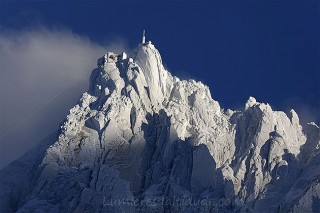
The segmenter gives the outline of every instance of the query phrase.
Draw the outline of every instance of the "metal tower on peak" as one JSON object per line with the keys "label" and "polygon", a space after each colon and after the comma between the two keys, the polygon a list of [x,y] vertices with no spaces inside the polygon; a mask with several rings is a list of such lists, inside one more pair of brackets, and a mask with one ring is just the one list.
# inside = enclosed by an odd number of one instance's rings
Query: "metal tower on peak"
{"label": "metal tower on peak", "polygon": [[142,43],[143,44],[145,44],[145,30],[143,30]]}

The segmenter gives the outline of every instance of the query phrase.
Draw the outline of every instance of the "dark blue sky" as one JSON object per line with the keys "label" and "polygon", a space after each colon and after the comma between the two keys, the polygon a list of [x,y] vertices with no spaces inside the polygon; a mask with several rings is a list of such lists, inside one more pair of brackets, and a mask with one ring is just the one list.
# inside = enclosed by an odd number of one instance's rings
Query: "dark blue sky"
{"label": "dark blue sky", "polygon": [[12,29],[23,29],[44,26],[48,28],[66,28],[77,34],[87,36],[95,42],[102,43],[109,39],[121,38],[126,40],[129,46],[133,48],[140,41],[142,29],[146,29],[147,35],[147,40],[151,40],[159,50],[166,65],[172,73],[184,78],[192,77],[205,83],[210,87],[213,98],[219,101],[223,108],[238,108],[244,105],[249,96],[254,96],[259,102],[269,102],[274,109],[285,110],[295,108],[305,120],[310,121],[310,116],[315,116],[319,123],[320,93],[319,59],[320,55],[320,28],[319,1],[265,1],[261,2],[247,1],[186,1],[163,2],[131,1],[71,1],[67,2],[39,1],[0,1],[0,32]]}

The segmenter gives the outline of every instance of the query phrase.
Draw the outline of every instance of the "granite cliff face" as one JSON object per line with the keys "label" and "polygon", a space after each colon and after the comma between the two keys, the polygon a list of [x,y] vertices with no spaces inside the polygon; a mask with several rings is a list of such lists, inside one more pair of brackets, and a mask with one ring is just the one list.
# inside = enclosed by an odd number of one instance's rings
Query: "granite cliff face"
{"label": "granite cliff face", "polygon": [[287,116],[284,112],[273,111],[270,105],[258,102],[251,96],[242,111],[222,110],[217,101],[213,100],[208,87],[193,80],[182,80],[170,74],[164,67],[158,50],[149,42],[138,46],[135,53],[129,57],[124,53],[120,54],[109,53],[98,60],[98,67],[92,72],[89,91],[84,93],[79,103],[72,108],[58,134],[54,134],[41,143],[39,147],[27,153],[0,172],[0,212],[7,212],[103,212],[212,212],[216,211],[235,212],[301,212],[306,211],[315,212],[320,209],[320,179],[319,128],[314,122],[304,127],[300,126],[298,116],[293,109]]}

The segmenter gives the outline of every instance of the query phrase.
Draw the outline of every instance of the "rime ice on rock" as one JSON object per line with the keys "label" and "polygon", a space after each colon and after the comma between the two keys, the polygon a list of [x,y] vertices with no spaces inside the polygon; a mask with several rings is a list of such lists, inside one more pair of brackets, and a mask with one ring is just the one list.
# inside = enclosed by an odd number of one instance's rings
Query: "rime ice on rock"
{"label": "rime ice on rock", "polygon": [[253,97],[249,97],[248,101],[246,103],[245,108],[246,110],[251,107],[257,104],[257,102],[255,98]]}
{"label": "rime ice on rock", "polygon": [[[200,82],[182,80],[172,75],[164,68],[160,54],[151,42],[146,42],[144,33],[142,42],[133,54],[129,56],[125,53],[108,53],[98,60],[96,69],[91,73],[89,90],[83,94],[78,104],[72,108],[61,128],[61,132],[55,142],[46,143],[0,172],[0,212],[12,211],[29,212],[39,211],[52,212],[208,212],[218,211],[241,212],[247,211],[262,212],[292,212],[315,211],[319,196],[320,156],[319,127],[312,122],[304,128],[300,125],[298,115],[292,110],[288,117],[284,112],[275,111],[267,104],[259,103],[251,96],[247,102],[243,111],[222,110],[218,102],[212,99],[209,88]],[[181,199],[190,196],[193,200],[210,199],[220,206],[183,205],[172,205],[168,204],[148,205],[150,199],[167,200]],[[133,205],[124,205],[125,201],[139,201]],[[216,202],[230,199],[227,206]]]}

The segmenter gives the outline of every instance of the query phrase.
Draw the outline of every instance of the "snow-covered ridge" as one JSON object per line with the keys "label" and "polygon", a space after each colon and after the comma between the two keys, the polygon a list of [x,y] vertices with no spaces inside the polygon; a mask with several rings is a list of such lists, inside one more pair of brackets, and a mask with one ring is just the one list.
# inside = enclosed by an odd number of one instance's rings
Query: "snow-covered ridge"
{"label": "snow-covered ridge", "polygon": [[[314,122],[303,128],[299,123],[298,115],[292,109],[288,116],[284,112],[273,111],[270,105],[258,102],[251,96],[242,111],[222,110],[218,102],[212,99],[209,88],[200,82],[182,80],[172,75],[164,68],[160,54],[151,42],[142,43],[137,48],[133,55],[108,53],[98,60],[97,65],[90,78],[90,88],[72,109],[61,127],[61,132],[52,144],[37,151],[39,156],[32,158],[28,155],[0,172],[0,212],[10,211],[27,212],[33,211],[72,212],[201,212],[211,212],[215,209],[233,212],[248,210],[259,212],[316,211],[320,193],[319,179],[320,175],[319,128]],[[209,199],[215,204],[222,200],[222,205],[194,205],[187,203],[177,205],[158,202],[155,206],[147,203],[151,200],[182,200],[186,196],[194,201]],[[10,170],[13,177],[16,171],[21,169],[25,171],[23,176],[15,180],[5,174]],[[120,200],[138,201],[133,205],[115,203]]]}

